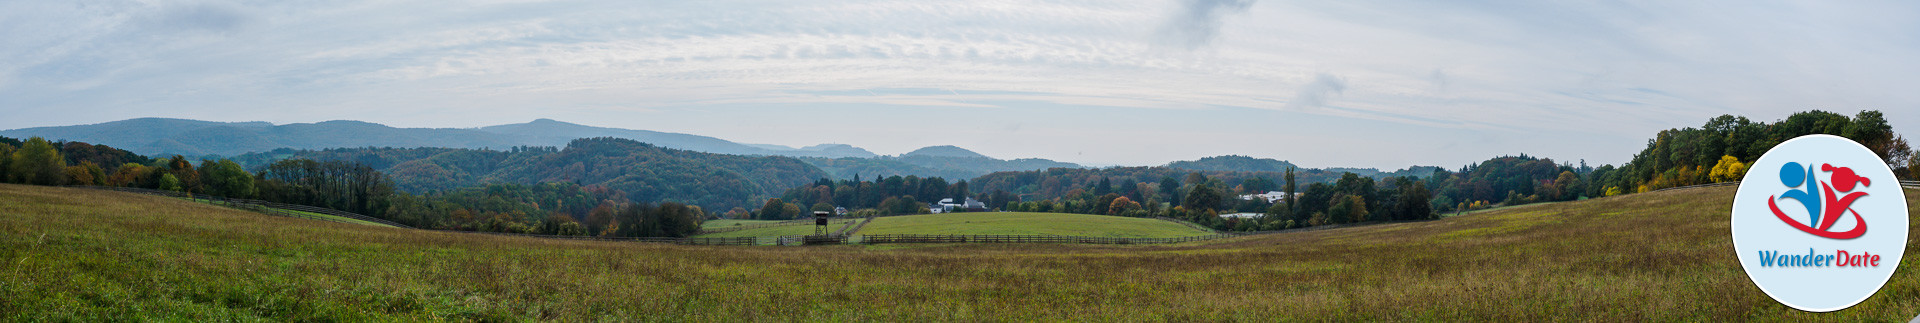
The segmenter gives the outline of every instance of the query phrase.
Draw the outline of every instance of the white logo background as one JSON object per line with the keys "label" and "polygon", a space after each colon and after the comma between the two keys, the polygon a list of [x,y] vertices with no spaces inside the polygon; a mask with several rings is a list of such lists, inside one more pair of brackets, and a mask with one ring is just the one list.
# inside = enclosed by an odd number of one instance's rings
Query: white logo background
{"label": "white logo background", "polygon": [[[1908,235],[1908,215],[1904,192],[1891,171],[1873,152],[1847,138],[1828,135],[1808,135],[1783,142],[1752,163],[1739,188],[1732,210],[1732,237],[1742,267],[1754,283],[1772,298],[1793,308],[1814,312],[1836,311],[1860,303],[1878,291],[1900,264]],[[1838,240],[1816,236],[1792,227],[1771,213],[1767,201],[1790,190],[1780,179],[1781,167],[1790,162],[1813,166],[1816,171],[1808,180],[1830,181],[1832,173],[1818,170],[1821,164],[1850,168],[1860,176],[1871,180],[1871,185],[1855,187],[1854,192],[1868,192],[1867,196],[1858,199],[1851,206],[1866,222],[1868,228],[1863,236],[1854,239]],[[1836,262],[1823,267],[1761,266],[1759,251],[1777,251],[1782,256],[1807,254],[1810,247],[1816,255],[1831,256],[1843,250],[1853,254],[1866,252],[1881,256],[1878,267],[1839,267]],[[1775,201],[1784,214],[1803,223],[1809,218],[1807,211],[1796,199],[1781,199]],[[1852,228],[1853,215],[1849,211],[1831,228],[1841,232]],[[1829,198],[1823,189],[1821,199]]]}

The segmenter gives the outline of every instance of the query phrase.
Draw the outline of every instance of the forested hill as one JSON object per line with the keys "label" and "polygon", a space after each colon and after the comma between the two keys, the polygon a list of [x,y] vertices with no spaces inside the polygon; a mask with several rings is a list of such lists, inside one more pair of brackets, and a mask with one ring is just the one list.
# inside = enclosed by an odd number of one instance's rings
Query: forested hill
{"label": "forested hill", "polygon": [[664,148],[627,139],[609,138],[574,139],[563,149],[543,148],[511,148],[507,150],[491,150],[444,148],[359,148],[312,150],[282,150],[238,156],[233,159],[252,169],[278,160],[291,158],[350,161],[367,165],[389,175],[400,189],[417,193],[473,186],[489,183],[537,184],[547,182],[569,182],[584,185],[600,185],[626,192],[631,200],[641,202],[676,201],[719,210],[750,205],[758,200],[828,176],[825,172],[793,158],[774,156],[740,156]]}
{"label": "forested hill", "polygon": [[[1181,169],[1209,171],[1242,172],[1282,172],[1290,168],[1299,168],[1294,163],[1280,160],[1234,155],[1207,157],[1192,161],[1177,161],[1169,163],[1166,167]],[[1320,169],[1335,174],[1346,172],[1354,173],[1358,175],[1376,178],[1413,176],[1420,177],[1431,175],[1434,171],[1443,169],[1435,166],[1413,166],[1406,169],[1391,172],[1387,172],[1371,168],[1342,168],[1338,167]]]}
{"label": "forested hill", "polygon": [[986,158],[987,156],[959,147],[948,145],[934,146],[925,147],[900,155],[904,157],[922,156],[943,157],[971,157]]}
{"label": "forested hill", "polygon": [[[1743,172],[1745,165],[1753,162],[1779,143],[1804,135],[1826,134],[1844,137],[1859,143],[1875,153],[1904,180],[1920,177],[1920,157],[1903,137],[1895,132],[1882,113],[1876,110],[1860,111],[1852,117],[1832,112],[1815,110],[1796,113],[1772,123],[1751,120],[1742,116],[1724,115],[1711,119],[1699,128],[1688,127],[1664,130],[1648,141],[1647,146],[1621,167],[1603,166],[1598,170],[1601,185],[1622,192],[1642,192],[1665,188],[1723,181]],[[1732,174],[1722,174],[1730,168],[1739,170]]]}
{"label": "forested hill", "polygon": [[1177,161],[1169,163],[1166,167],[1192,170],[1215,171],[1268,172],[1282,172],[1289,168],[1298,168],[1293,163],[1280,160],[1234,155],[1207,157],[1192,161]]}
{"label": "forested hill", "polygon": [[[1076,195],[1075,190],[1093,193],[1097,184],[1110,182],[1114,192],[1141,192],[1136,200],[1166,202],[1178,199],[1175,189],[1200,183],[1187,183],[1196,177],[1203,181],[1214,181],[1210,185],[1230,189],[1242,186],[1238,191],[1257,193],[1280,189],[1276,183],[1284,179],[1284,173],[1270,172],[1201,171],[1164,167],[1116,167],[1100,169],[1077,169],[1059,168],[1040,171],[999,172],[976,178],[971,182],[973,191],[982,193],[1002,191],[1035,199],[1046,199]],[[1311,169],[1296,169],[1296,181],[1302,184],[1331,182],[1340,178],[1342,173]],[[1242,187],[1248,184],[1254,187]]]}
{"label": "forested hill", "polygon": [[805,161],[831,174],[834,179],[853,179],[856,175],[866,178],[897,176],[935,177],[964,179],[977,177],[996,172],[1043,170],[1053,168],[1081,168],[1081,165],[1044,159],[1032,158],[1005,160],[982,156],[976,157],[968,157],[937,155],[918,155],[909,153],[898,157],[884,156],[869,158],[801,158]]}
{"label": "forested hill", "polygon": [[465,129],[447,128],[399,128],[359,121],[333,121],[276,125],[264,122],[221,122],[160,118],[140,118],[98,124],[29,128],[0,131],[0,135],[24,138],[37,136],[57,141],[79,141],[120,147],[144,155],[229,156],[284,148],[297,149],[315,149],[361,147],[394,147],[503,148],[518,146],[561,146],[576,138],[610,137],[631,139],[669,148],[727,154],[826,157],[870,157],[875,155],[857,147],[842,145],[822,145],[799,149],[768,145],[748,145],[711,137],[688,134],[586,126],[541,118],[532,122]]}

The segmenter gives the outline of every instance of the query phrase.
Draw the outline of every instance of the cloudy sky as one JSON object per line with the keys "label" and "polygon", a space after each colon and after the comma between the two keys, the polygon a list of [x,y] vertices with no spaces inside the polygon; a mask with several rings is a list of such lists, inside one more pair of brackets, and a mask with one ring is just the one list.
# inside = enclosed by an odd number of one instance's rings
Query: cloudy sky
{"label": "cloudy sky", "polygon": [[840,142],[891,155],[930,145],[954,144],[1000,158],[1037,157],[1092,164],[1152,165],[1232,153],[1289,160],[1310,167],[1345,166],[1399,168],[1415,164],[1455,167],[1497,155],[1521,153],[1596,164],[1624,162],[1660,129],[1700,125],[1713,116],[1731,113],[1769,122],[1800,110],[1883,110],[1901,133],[1920,132],[1920,7],[1906,1],[1637,1],[1596,3],[1528,1],[1070,1],[457,1],[76,1],[0,2],[0,129],[96,123],[138,117],[293,123],[348,119],[405,127],[472,127],[549,118],[590,125],[700,134],[741,142],[797,146]]}

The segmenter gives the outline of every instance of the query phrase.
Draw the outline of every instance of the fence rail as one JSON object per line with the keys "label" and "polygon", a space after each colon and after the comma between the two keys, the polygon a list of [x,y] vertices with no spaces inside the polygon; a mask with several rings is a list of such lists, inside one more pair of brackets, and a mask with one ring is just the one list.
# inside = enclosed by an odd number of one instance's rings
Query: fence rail
{"label": "fence rail", "polygon": [[[1732,181],[1730,182],[1714,183],[1667,188],[1651,191],[1654,192],[1670,190],[1701,188],[1727,186],[1736,186],[1740,184],[1740,181]],[[1898,185],[1900,186],[1912,188],[1920,188],[1920,181],[1898,181]]]}
{"label": "fence rail", "polygon": [[1181,224],[1188,227],[1203,231],[1214,233],[1219,233],[1220,231],[1203,225],[1179,219],[1161,216],[1156,216],[1153,218],[1160,220]]}
{"label": "fence rail", "polygon": [[866,225],[874,220],[877,216],[870,215],[855,223],[849,223],[848,227],[844,227],[839,231],[834,233],[834,235],[843,236],[851,236]]}
{"label": "fence rail", "polygon": [[[698,234],[704,234],[728,232],[771,227],[798,225],[811,225],[815,219],[810,217],[805,219],[789,220],[776,222],[740,225],[717,228],[703,228]],[[829,220],[840,220],[853,219],[857,220],[862,218],[856,217],[833,217]]]}
{"label": "fence rail", "polygon": [[1714,183],[1674,187],[1666,188],[1650,191],[1655,192],[1670,190],[1690,189],[1697,188],[1717,187],[1726,186],[1736,186],[1740,184],[1740,181],[1733,181],[1729,182]]}
{"label": "fence rail", "polygon": [[642,237],[604,237],[582,236],[548,235],[473,231],[452,231],[456,232],[488,235],[556,239],[604,241],[644,242],[689,245],[759,245],[758,237],[697,238]]}

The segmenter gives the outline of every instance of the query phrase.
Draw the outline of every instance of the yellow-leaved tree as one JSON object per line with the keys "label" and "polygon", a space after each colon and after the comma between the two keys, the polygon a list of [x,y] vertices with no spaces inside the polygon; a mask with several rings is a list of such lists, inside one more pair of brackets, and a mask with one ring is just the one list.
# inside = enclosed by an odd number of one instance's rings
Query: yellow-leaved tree
{"label": "yellow-leaved tree", "polygon": [[1736,157],[1730,156],[1723,156],[1710,172],[1710,179],[1716,183],[1742,180],[1746,172],[1748,165],[1739,161]]}

